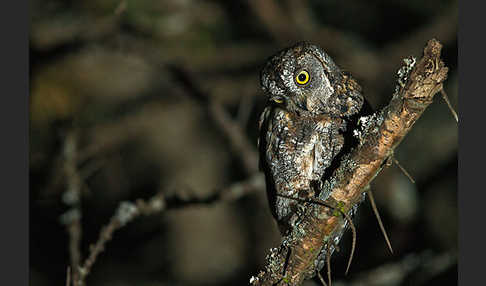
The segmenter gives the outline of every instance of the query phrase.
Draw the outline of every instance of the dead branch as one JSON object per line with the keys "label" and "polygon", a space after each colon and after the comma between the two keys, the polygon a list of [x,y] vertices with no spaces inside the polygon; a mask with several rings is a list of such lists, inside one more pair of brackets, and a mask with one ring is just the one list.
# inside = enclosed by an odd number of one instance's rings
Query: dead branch
{"label": "dead branch", "polygon": [[449,109],[451,113],[456,121],[457,123],[458,121],[458,117],[457,113],[452,106],[446,93],[444,90],[444,88],[441,89],[441,94]]}
{"label": "dead branch", "polygon": [[[407,66],[401,69],[399,85],[388,106],[369,117],[361,119],[363,129],[360,135],[360,145],[351,151],[349,155],[343,159],[340,166],[325,184],[321,193],[330,192],[330,196],[327,200],[329,205],[340,205],[343,212],[348,212],[361,201],[366,186],[378,175],[387,159],[409,131],[417,120],[432,101],[435,94],[442,88],[442,84],[447,76],[448,69],[440,59],[440,54],[442,46],[437,40],[431,39],[424,50],[424,55],[416,64],[414,59],[407,61]],[[284,238],[280,247],[272,250],[267,259],[267,264],[264,270],[250,280],[252,285],[300,285],[304,279],[313,277],[317,270],[314,263],[323,247],[329,244],[337,233],[342,230],[345,220],[333,215],[332,209],[321,205],[314,205],[308,215],[301,218],[301,228]],[[289,258],[285,259],[289,252]]]}
{"label": "dead branch", "polygon": [[180,67],[172,66],[169,68],[174,75],[182,84],[187,91],[191,96],[204,104],[208,111],[212,119],[221,130],[227,138],[233,151],[233,153],[238,155],[248,175],[252,175],[258,171],[258,157],[255,145],[250,143],[245,133],[237,122],[231,118],[231,117],[222,105],[222,104],[212,99],[210,95],[201,90],[192,76],[188,71]]}
{"label": "dead branch", "polygon": [[400,170],[410,181],[413,184],[415,184],[415,180],[410,174],[399,162],[393,155],[392,157],[392,161]]}
{"label": "dead branch", "polygon": [[66,286],[70,286],[71,284],[71,273],[69,265],[67,268],[66,275]]}
{"label": "dead branch", "polygon": [[[93,265],[98,257],[104,250],[106,243],[112,239],[113,234],[127,223],[141,215],[149,215],[161,212],[168,209],[173,209],[187,207],[195,205],[210,205],[217,202],[230,201],[237,199],[247,194],[256,190],[263,191],[265,187],[263,174],[257,172],[257,165],[258,156],[254,147],[249,142],[245,134],[237,122],[233,120],[221,104],[211,99],[211,96],[202,91],[188,72],[179,68],[171,68],[172,72],[183,84],[189,94],[203,103],[213,120],[228,138],[230,145],[241,160],[245,169],[250,176],[247,180],[235,183],[229,187],[218,191],[206,197],[200,198],[181,198],[177,196],[165,198],[162,193],[159,193],[147,201],[140,199],[135,202],[122,202],[119,207],[116,213],[110,220],[108,224],[102,227],[97,241],[90,247],[90,251],[88,256],[81,266],[80,261],[80,255],[76,256],[76,268],[73,263],[71,269],[79,269],[74,271],[71,280],[74,285],[84,285],[86,278],[91,271]],[[82,158],[86,158],[94,152],[86,152]],[[73,228],[72,234],[75,234],[74,230],[81,228]],[[72,248],[74,252],[74,246]]]}
{"label": "dead branch", "polygon": [[389,238],[383,224],[377,207],[374,198],[373,193],[370,188],[367,191],[368,197],[372,207],[373,213],[374,213],[376,218],[379,225],[379,227],[384,237],[386,243],[391,254],[393,254],[393,249]]}
{"label": "dead branch", "polygon": [[405,280],[407,285],[423,285],[432,278],[439,275],[457,263],[457,253],[454,251],[439,253],[434,253],[428,250],[418,253],[412,253],[408,254],[399,260],[394,262],[385,264],[373,269],[354,275],[353,281],[336,281],[338,285],[362,286],[375,285],[403,285]]}
{"label": "dead branch", "polygon": [[63,202],[71,208],[60,216],[61,223],[65,225],[69,236],[69,243],[70,267],[69,276],[72,276],[73,285],[75,286],[80,285],[76,283],[79,276],[79,265],[82,258],[80,248],[82,234],[81,219],[81,209],[80,202],[82,180],[77,168],[77,156],[78,150],[77,145],[77,134],[74,130],[70,130],[65,138],[63,149],[64,163],[64,174],[66,178],[66,190],[63,194]]}
{"label": "dead branch", "polygon": [[233,201],[255,191],[263,191],[265,187],[264,174],[258,173],[243,181],[234,183],[226,188],[221,189],[206,197],[198,198],[182,198],[175,196],[167,199],[163,194],[165,192],[160,192],[147,200],[139,199],[134,202],[121,202],[117,210],[107,225],[103,226],[100,232],[98,240],[94,244],[90,246],[90,252],[87,258],[79,268],[79,273],[78,280],[74,281],[75,285],[84,285],[86,277],[88,276],[98,256],[104,251],[106,243],[110,241],[116,231],[135,219],[141,215],[153,215],[171,209],[176,209],[185,207],[211,205],[215,203],[227,201]]}

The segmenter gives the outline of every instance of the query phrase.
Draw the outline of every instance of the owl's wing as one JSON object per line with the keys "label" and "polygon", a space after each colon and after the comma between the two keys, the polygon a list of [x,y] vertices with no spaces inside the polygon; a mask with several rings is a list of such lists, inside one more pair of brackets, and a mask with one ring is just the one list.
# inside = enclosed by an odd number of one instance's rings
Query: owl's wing
{"label": "owl's wing", "polygon": [[316,156],[321,156],[320,151],[327,152],[317,145],[322,145],[319,132],[316,128],[316,121],[299,117],[277,107],[268,107],[263,113],[260,120],[259,148],[260,152],[260,168],[265,172],[268,199],[272,213],[279,222],[285,222],[292,213],[292,208],[299,202],[277,195],[283,195],[303,198],[311,194],[312,190],[310,186],[313,180],[319,179],[316,168],[322,176],[324,166],[322,161],[315,162]]}
{"label": "owl's wing", "polygon": [[267,143],[266,137],[267,129],[269,123],[269,119],[271,112],[271,107],[267,106],[264,110],[260,116],[258,125],[259,129],[259,136],[257,140],[257,147],[259,150],[260,157],[259,160],[259,170],[265,172],[265,165],[264,167],[265,156],[264,156]]}
{"label": "owl's wing", "polygon": [[268,139],[269,138],[268,133],[273,131],[273,124],[272,119],[273,107],[267,106],[262,113],[259,120],[259,135],[258,139],[259,159],[259,169],[264,172],[265,178],[267,198],[272,215],[278,220],[276,209],[276,196],[277,192],[274,181],[274,173],[267,159],[267,152],[272,144]]}

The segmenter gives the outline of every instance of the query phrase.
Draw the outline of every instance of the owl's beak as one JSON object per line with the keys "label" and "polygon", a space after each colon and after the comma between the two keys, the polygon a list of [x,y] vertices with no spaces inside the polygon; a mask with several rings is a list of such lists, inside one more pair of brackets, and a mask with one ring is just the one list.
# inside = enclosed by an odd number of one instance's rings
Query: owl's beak
{"label": "owl's beak", "polygon": [[272,96],[271,98],[270,96],[270,101],[272,101],[278,104],[280,104],[284,102],[284,101],[283,97],[279,96]]}

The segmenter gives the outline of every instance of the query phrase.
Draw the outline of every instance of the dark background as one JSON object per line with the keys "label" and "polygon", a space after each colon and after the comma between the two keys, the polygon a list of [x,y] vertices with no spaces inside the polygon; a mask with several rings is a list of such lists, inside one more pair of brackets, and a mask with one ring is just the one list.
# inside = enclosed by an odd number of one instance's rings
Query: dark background
{"label": "dark background", "polygon": [[[220,189],[247,178],[248,174],[223,133],[211,118],[204,103],[195,99],[175,76],[172,67],[182,68],[191,75],[198,87],[223,106],[256,147],[258,117],[266,102],[259,86],[259,71],[266,59],[277,51],[299,40],[311,41],[323,47],[343,69],[352,73],[363,87],[365,96],[376,109],[384,106],[391,98],[402,59],[411,55],[419,58],[426,41],[434,37],[444,44],[443,58],[450,71],[444,87],[454,107],[458,106],[457,37],[457,1],[154,1],[90,1],[31,1],[30,60],[30,285],[63,285],[69,263],[68,235],[59,218],[69,209],[61,200],[67,186],[64,171],[63,145],[67,134],[74,129],[79,137],[79,171],[82,175],[82,254],[86,257],[90,244],[96,241],[100,228],[107,223],[121,201],[148,198],[158,192],[185,197],[205,197]],[[398,148],[395,156],[417,182],[413,185],[395,165],[385,169],[371,184],[395,253],[390,255],[367,201],[362,204],[355,222],[358,229],[357,251],[348,276],[343,276],[351,239],[349,233],[341,243],[341,251],[333,256],[333,285],[436,285],[457,285],[457,124],[438,94],[436,100],[426,111]],[[117,232],[97,261],[87,279],[88,285],[243,285],[263,267],[268,248],[279,245],[279,234],[268,209],[264,190],[256,190],[234,201],[169,210],[156,215],[138,218]],[[316,280],[305,283],[318,285]]]}

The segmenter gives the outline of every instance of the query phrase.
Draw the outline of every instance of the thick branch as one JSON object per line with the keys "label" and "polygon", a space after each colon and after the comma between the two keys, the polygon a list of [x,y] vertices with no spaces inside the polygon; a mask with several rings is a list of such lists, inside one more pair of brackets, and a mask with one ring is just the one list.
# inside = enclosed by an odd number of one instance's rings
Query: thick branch
{"label": "thick branch", "polygon": [[[446,79],[448,70],[440,59],[440,53],[442,46],[437,40],[431,39],[424,50],[424,56],[415,64],[415,60],[410,60],[405,67],[401,69],[399,82],[400,84],[389,105],[372,116],[361,119],[363,129],[360,135],[360,145],[352,150],[329,180],[325,183],[323,192],[330,191],[328,205],[336,205],[345,212],[349,211],[360,202],[365,189],[381,170],[384,163],[405,136],[411,129],[413,125],[432,101],[435,94],[441,89],[443,81]],[[342,229],[345,221],[332,213],[332,209],[319,205],[314,205],[308,216],[302,219],[301,228],[283,239],[282,245],[277,249],[272,249],[268,258],[266,269],[250,280],[253,285],[300,285],[304,279],[315,275],[315,262],[323,246]]]}

